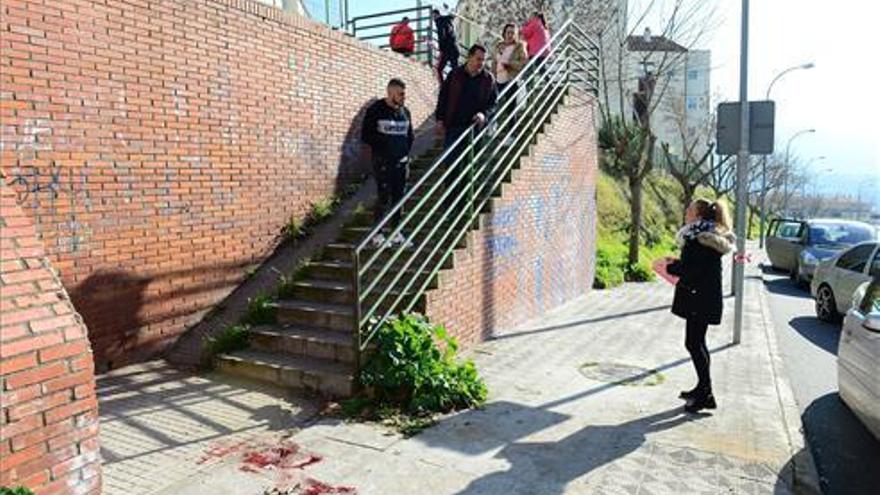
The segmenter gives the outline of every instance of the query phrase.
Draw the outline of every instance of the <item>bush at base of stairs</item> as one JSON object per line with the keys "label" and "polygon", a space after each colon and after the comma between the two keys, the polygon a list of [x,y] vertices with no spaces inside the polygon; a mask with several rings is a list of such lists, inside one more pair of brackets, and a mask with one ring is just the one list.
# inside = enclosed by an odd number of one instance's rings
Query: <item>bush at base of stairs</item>
{"label": "bush at base of stairs", "polygon": [[424,316],[411,314],[393,320],[381,327],[374,338],[376,347],[369,356],[361,372],[361,383],[372,392],[373,401],[379,406],[392,406],[407,414],[424,415],[480,406],[486,401],[487,389],[472,361],[459,362],[454,358],[458,347],[455,340],[447,334],[443,327],[430,324]]}

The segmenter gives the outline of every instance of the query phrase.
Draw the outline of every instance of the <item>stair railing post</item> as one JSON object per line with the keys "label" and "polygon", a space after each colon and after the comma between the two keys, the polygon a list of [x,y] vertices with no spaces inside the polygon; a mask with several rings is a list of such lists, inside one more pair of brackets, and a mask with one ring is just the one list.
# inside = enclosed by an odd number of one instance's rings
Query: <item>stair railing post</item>
{"label": "stair railing post", "polygon": [[360,390],[360,377],[362,351],[361,347],[362,343],[362,337],[360,325],[360,321],[362,316],[360,296],[361,292],[359,271],[360,273],[360,254],[356,246],[352,251],[352,266],[353,266],[351,279],[354,309],[353,314],[353,319],[352,338],[354,345],[354,384],[355,390]]}
{"label": "stair railing post", "polygon": [[[433,69],[433,52],[434,48],[433,37],[433,22],[432,13],[429,9],[429,12],[427,26],[427,34],[425,42],[427,47],[427,63],[429,68]],[[426,7],[430,9],[430,6]]]}
{"label": "stair railing post", "polygon": [[476,131],[474,126],[471,126],[469,131],[467,165],[466,169],[468,184],[467,194],[468,202],[468,210],[471,219],[474,219],[475,207],[475,179],[474,158],[475,136]]}

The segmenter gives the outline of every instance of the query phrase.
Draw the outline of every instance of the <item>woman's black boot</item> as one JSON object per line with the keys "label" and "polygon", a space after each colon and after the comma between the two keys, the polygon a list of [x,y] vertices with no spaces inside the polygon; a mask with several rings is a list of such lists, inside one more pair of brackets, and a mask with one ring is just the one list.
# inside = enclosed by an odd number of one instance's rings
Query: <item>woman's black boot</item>
{"label": "woman's black boot", "polygon": [[684,408],[687,413],[696,413],[703,409],[716,409],[717,405],[712,393],[711,392],[704,395],[694,396],[690,399],[688,401]]}

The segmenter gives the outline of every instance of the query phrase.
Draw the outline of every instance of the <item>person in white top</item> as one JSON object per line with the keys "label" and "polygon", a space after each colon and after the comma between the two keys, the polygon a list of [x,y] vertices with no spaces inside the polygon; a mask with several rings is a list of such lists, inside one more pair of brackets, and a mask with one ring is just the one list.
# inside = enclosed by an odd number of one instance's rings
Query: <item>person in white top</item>
{"label": "person in white top", "polygon": [[[511,23],[504,25],[503,38],[496,46],[494,52],[494,69],[499,97],[499,108],[504,108],[505,102],[513,98],[517,98],[517,103],[512,103],[508,106],[497,116],[497,120],[503,128],[498,130],[505,132],[513,129],[512,119],[509,123],[504,124],[517,109],[520,104],[521,95],[516,87],[517,83],[513,81],[525,65],[528,59],[524,43],[519,40],[516,26]],[[508,137],[504,142],[505,146],[511,144],[512,140]],[[511,84],[515,86],[504,92],[505,88]]]}

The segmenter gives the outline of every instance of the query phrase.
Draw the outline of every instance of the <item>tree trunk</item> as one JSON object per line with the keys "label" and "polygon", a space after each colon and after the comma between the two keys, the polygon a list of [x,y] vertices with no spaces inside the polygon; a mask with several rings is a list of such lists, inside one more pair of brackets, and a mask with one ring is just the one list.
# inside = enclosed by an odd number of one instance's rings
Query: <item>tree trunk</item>
{"label": "tree trunk", "polygon": [[630,207],[631,211],[631,222],[629,245],[629,264],[634,265],[638,263],[639,259],[639,242],[642,225],[642,179],[636,175],[630,174],[629,180],[629,184],[631,195]]}
{"label": "tree trunk", "polygon": [[693,201],[694,194],[696,188],[686,184],[683,184],[683,188],[684,192],[683,197],[682,223],[683,226],[686,222],[686,211]]}

